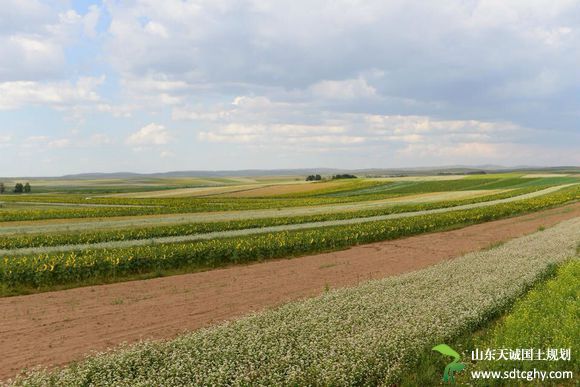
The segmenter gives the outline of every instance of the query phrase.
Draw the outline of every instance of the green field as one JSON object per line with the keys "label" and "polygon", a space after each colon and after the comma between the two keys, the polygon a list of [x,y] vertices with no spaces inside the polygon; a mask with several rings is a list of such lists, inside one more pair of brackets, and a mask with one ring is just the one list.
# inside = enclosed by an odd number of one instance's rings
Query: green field
{"label": "green field", "polygon": [[[113,196],[87,196],[76,193],[55,194],[3,195],[4,208],[0,209],[0,235],[4,235],[0,243],[0,294],[7,295],[49,290],[56,286],[70,287],[181,272],[204,270],[221,266],[346,248],[355,245],[462,226],[515,215],[576,201],[580,198],[580,180],[572,176],[550,177],[516,177],[509,175],[496,178],[415,179],[411,181],[391,181],[383,179],[354,179],[305,183],[273,182],[265,192],[263,183],[248,182],[262,195],[268,191],[270,196],[244,197],[194,197],[132,198]],[[294,193],[277,194],[281,190],[288,190],[289,184]]]}
{"label": "green field", "polygon": [[[480,329],[473,332],[469,331],[454,338],[452,346],[460,351],[463,359],[470,360],[473,349],[508,349],[533,348],[542,350],[541,360],[489,360],[467,361],[467,372],[458,374],[456,378],[459,385],[466,384],[487,386],[492,385],[496,386],[526,385],[527,380],[511,381],[487,379],[476,380],[471,377],[471,372],[509,372],[514,369],[532,373],[534,369],[546,371],[573,371],[574,378],[563,378],[556,380],[544,380],[541,385],[577,386],[580,363],[578,357],[579,339],[577,322],[580,311],[580,290],[578,286],[580,279],[580,244],[579,243],[574,259],[548,268],[546,272],[546,279],[537,283],[530,292],[500,313],[499,317],[484,323]],[[447,363],[440,355],[427,349],[414,365],[415,373],[402,376],[398,382],[403,386],[436,385],[440,380],[440,373]],[[572,349],[569,360],[560,359],[560,349]],[[545,360],[548,356],[547,349],[557,349],[557,357],[553,355],[549,361]]]}

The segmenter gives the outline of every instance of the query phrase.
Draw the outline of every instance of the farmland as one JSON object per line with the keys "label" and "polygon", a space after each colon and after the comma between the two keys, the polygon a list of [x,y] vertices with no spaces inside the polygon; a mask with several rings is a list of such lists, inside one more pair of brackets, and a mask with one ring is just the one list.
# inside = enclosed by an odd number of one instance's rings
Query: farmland
{"label": "farmland", "polygon": [[[38,372],[16,381],[16,385],[75,385],[96,383],[134,385],[212,384],[217,385],[274,384],[278,385],[339,384],[389,384],[396,381],[423,349],[467,330],[475,328],[489,317],[505,309],[508,304],[540,279],[549,266],[573,256],[580,237],[580,223],[575,219],[542,232],[518,239],[492,250],[475,253],[411,274],[367,283],[356,288],[333,291],[316,298],[288,305],[206,330],[201,330],[168,342],[143,344],[90,358],[79,364],[50,373]],[[454,279],[452,284],[447,280],[451,275]]]}
{"label": "farmland", "polygon": [[403,1],[3,0],[0,13],[0,387],[435,387],[439,386],[580,387],[580,93],[580,1]]}
{"label": "farmland", "polygon": [[[580,237],[578,218],[568,214],[580,199],[580,178],[573,174],[509,174],[344,179],[307,182],[296,176],[260,178],[217,178],[66,182],[32,181],[32,187],[40,187],[32,193],[0,195],[0,296],[24,302],[27,297],[47,295],[99,284],[111,284],[247,265],[330,252],[424,234],[441,232],[560,208],[571,220],[487,251],[469,254],[423,270],[342,289],[186,335],[166,343],[146,343],[90,358],[76,366],[49,373],[34,373],[16,382],[33,385],[75,385],[117,380],[120,384],[142,385],[154,375],[160,375],[154,384],[167,385],[181,377],[193,384],[331,384],[386,384],[396,382],[404,370],[420,357],[420,352],[434,341],[457,337],[461,332],[470,331],[507,309],[520,295],[543,278],[550,266],[573,256]],[[469,287],[459,286],[434,292],[451,273],[458,284],[477,277]],[[467,299],[441,311],[439,307],[454,291]],[[404,292],[409,294],[410,305],[391,301]],[[255,336],[255,326],[262,327],[263,336]],[[415,320],[412,327],[396,322]],[[233,353],[246,354],[234,362]],[[430,315],[425,311],[435,308],[438,312]],[[325,353],[333,353],[326,360],[320,357]],[[127,368],[140,370],[128,375]],[[180,364],[169,364],[177,356]]]}

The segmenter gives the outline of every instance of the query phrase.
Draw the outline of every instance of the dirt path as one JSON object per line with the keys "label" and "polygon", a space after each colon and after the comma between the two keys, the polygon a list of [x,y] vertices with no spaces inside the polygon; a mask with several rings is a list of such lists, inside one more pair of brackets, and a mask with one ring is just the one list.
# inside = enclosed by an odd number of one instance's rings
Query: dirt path
{"label": "dirt path", "polygon": [[572,205],[508,219],[485,223],[447,232],[420,235],[408,238],[359,246],[348,250],[286,260],[281,260],[164,278],[74,289],[64,291],[0,299],[0,379],[12,376],[20,369],[38,364],[59,365],[78,359],[92,350],[100,350],[125,342],[133,342],[143,339],[171,338],[183,331],[197,328],[293,300],[318,294],[326,288],[351,286],[363,281],[416,270],[459,255],[533,232],[541,226],[548,227],[560,221],[580,216],[580,202]]}

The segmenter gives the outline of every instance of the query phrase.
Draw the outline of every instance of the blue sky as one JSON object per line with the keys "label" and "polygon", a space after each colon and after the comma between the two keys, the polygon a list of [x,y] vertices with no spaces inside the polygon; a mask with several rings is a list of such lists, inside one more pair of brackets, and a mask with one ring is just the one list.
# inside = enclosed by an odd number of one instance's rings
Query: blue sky
{"label": "blue sky", "polygon": [[538,165],[580,165],[580,2],[564,0],[516,0],[368,1],[346,0],[327,1],[133,0],[76,1],[4,0],[0,6],[0,128],[1,176],[38,176],[85,172],[194,170],[319,167],[356,168],[430,166],[461,164]]}

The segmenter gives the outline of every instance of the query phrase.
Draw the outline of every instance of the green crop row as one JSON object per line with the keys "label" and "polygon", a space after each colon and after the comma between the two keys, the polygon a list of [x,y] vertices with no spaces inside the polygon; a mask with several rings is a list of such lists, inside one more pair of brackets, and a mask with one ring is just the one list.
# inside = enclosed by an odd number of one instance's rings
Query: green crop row
{"label": "green crop row", "polygon": [[341,194],[341,196],[348,196],[361,190],[384,186],[386,184],[392,184],[392,182],[378,181],[362,179],[355,179],[353,180],[343,180],[341,185],[332,187],[324,187],[320,189],[305,192],[289,193],[276,195],[270,197],[283,198],[299,198],[306,197],[327,196],[331,196]]}
{"label": "green crop row", "polygon": [[[7,201],[23,201],[33,203],[59,203],[91,205],[128,206],[129,207],[80,207],[76,208],[18,209],[0,209],[0,222],[51,219],[107,217],[186,213],[271,209],[282,208],[315,206],[329,204],[336,204],[377,200],[400,197],[414,193],[413,189],[408,192],[370,192],[366,194],[334,197],[320,196],[313,197],[253,198],[148,198],[144,199],[104,197],[87,198],[79,195],[39,195],[25,196],[21,198],[8,197],[1,199]],[[548,187],[541,185],[527,187],[531,191]],[[451,184],[446,191],[452,191],[455,186]]]}
{"label": "green crop row", "polygon": [[[338,187],[324,188],[320,190],[303,193],[284,194],[277,197],[251,198],[203,197],[151,198],[98,197],[89,197],[77,194],[23,195],[5,195],[1,197],[1,201],[35,202],[56,203],[118,205],[149,206],[178,207],[187,207],[220,205],[229,206],[241,202],[242,207],[254,205],[261,203],[283,203],[287,201],[292,205],[301,201],[315,205],[322,204],[327,200],[331,203],[342,201],[338,198],[326,197],[321,196],[365,196],[369,198],[376,198],[375,194],[411,194],[465,190],[505,189],[520,188],[531,186],[549,186],[576,183],[580,183],[580,177],[563,177],[535,178],[468,179],[421,181],[371,181],[367,180],[353,181]],[[351,200],[369,200],[357,198]]]}
{"label": "green crop row", "polygon": [[[492,195],[458,200],[418,204],[396,205],[364,210],[328,213],[314,215],[237,220],[220,222],[211,222],[156,226],[135,227],[120,229],[116,229],[62,232],[52,232],[33,234],[22,234],[3,237],[0,241],[0,249],[7,249],[82,244],[87,244],[103,242],[154,238],[234,230],[323,221],[360,218],[407,212],[423,211],[441,208],[449,208],[457,206],[509,198],[536,191],[535,187],[510,191]],[[580,191],[580,186],[569,188],[564,192]]]}
{"label": "green crop row", "polygon": [[434,192],[456,191],[477,190],[508,189],[513,189],[529,187],[542,186],[576,183],[580,182],[579,178],[565,177],[539,178],[528,178],[468,179],[446,180],[418,181],[403,181],[393,182],[361,189],[357,191],[340,192],[327,194],[327,196],[334,197],[341,197],[347,195],[368,195],[381,193],[395,195],[407,195]]}
{"label": "green crop row", "polygon": [[[205,212],[230,211],[266,209],[311,206],[377,199],[373,197],[367,197],[358,199],[346,198],[317,198],[283,199],[229,198],[173,198],[151,199],[115,198],[96,198],[88,200],[81,198],[62,196],[48,198],[36,196],[25,199],[30,203],[43,203],[90,204],[111,205],[111,207],[92,207],[64,208],[28,209],[0,209],[0,222],[51,219],[108,217],[149,215]],[[125,205],[128,207],[113,207]],[[381,199],[389,196],[382,196]]]}
{"label": "green crop row", "polygon": [[390,220],[370,222],[351,225],[281,232],[240,237],[208,240],[189,243],[164,244],[112,249],[88,249],[63,253],[41,254],[21,256],[5,256],[0,262],[0,283],[9,288],[24,286],[40,287],[94,280],[111,280],[137,274],[186,268],[191,269],[207,268],[279,257],[298,255],[320,251],[340,249],[359,244],[397,238],[410,235],[496,219],[554,206],[580,198],[580,190],[557,191],[551,195],[467,210],[455,211]]}
{"label": "green crop row", "polygon": [[7,197],[5,201],[22,201],[30,203],[45,203],[99,205],[99,207],[56,208],[32,209],[0,209],[0,222],[51,219],[109,217],[185,213],[270,209],[296,207],[302,207],[378,200],[403,196],[402,194],[382,194],[378,195],[371,195],[333,198],[329,197],[279,198],[151,198],[144,199],[126,198],[87,198],[66,195],[45,197],[39,195],[26,197],[21,200],[16,200],[12,197]]}
{"label": "green crop row", "polygon": [[[402,374],[414,372],[413,366],[424,349],[451,340],[465,332],[473,331],[499,313],[543,277],[548,268],[570,257],[580,237],[579,219],[572,219],[547,230],[514,240],[494,249],[476,252],[414,273],[372,281],[355,287],[326,292],[319,297],[292,303],[214,327],[193,332],[170,341],[148,342],[93,356],[64,368],[30,372],[9,383],[16,386],[81,386],[104,385],[127,386],[359,386],[392,385],[398,381]],[[435,371],[442,375],[443,368]]]}

